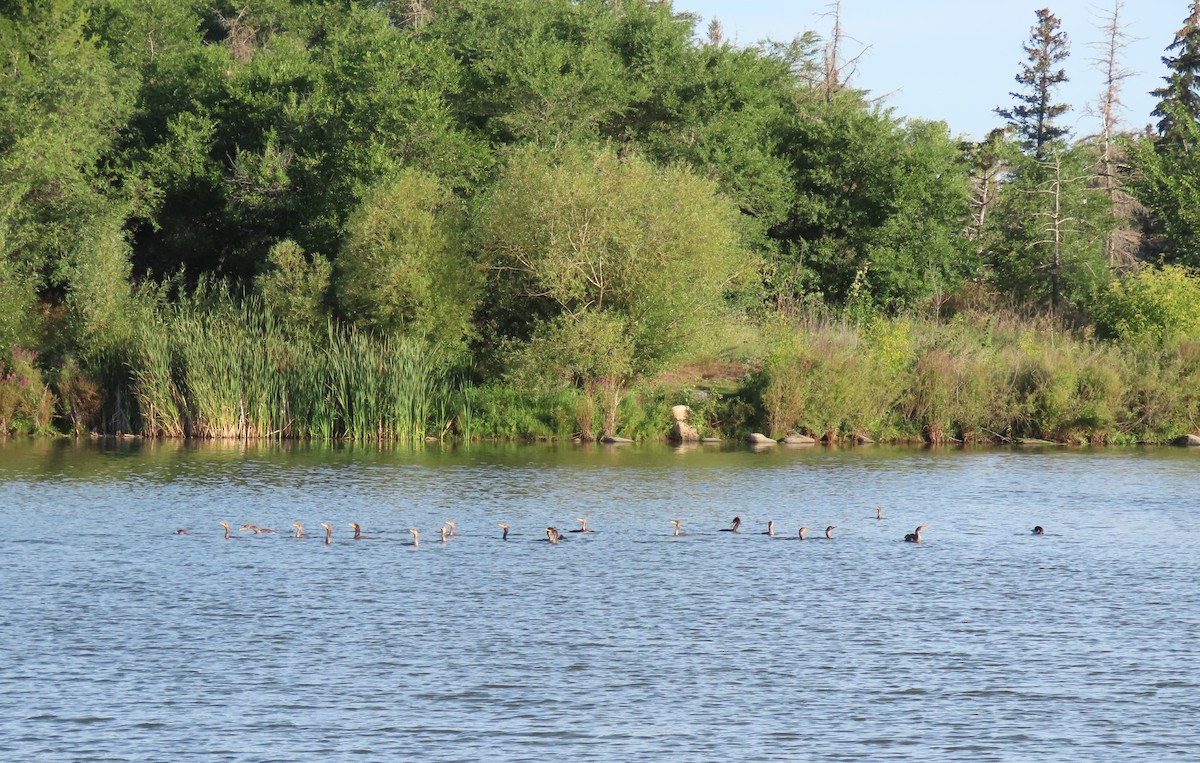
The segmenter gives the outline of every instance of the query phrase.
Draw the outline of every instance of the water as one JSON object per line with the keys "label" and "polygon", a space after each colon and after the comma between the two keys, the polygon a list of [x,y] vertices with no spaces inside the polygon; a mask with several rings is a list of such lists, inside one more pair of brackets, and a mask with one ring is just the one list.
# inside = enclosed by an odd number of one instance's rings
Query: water
{"label": "water", "polygon": [[[1200,677],[1192,655],[1200,620],[1200,534],[1195,510],[1200,453],[1172,449],[934,451],[894,448],[675,451],[665,447],[485,446],[425,450],[16,441],[0,443],[0,761],[290,761],[309,760],[535,761],[1188,760],[1200,759]],[[220,520],[278,528],[280,535],[223,540]],[[576,528],[582,515],[596,532],[551,547],[544,527]],[[793,539],[799,525],[837,525],[834,541]],[[900,540],[919,523],[931,525],[920,546]],[[436,529],[456,520],[459,537],[443,545]],[[745,521],[740,535],[719,532],[736,513]],[[310,537],[296,541],[282,532],[302,521]],[[670,519],[680,519],[689,536],[672,538]],[[322,543],[321,521],[334,526],[334,544]],[[409,546],[408,527],[422,530],[420,547]],[[352,520],[371,537],[353,542]],[[510,541],[500,541],[499,521],[511,525]],[[781,537],[760,535],[772,518]]]}

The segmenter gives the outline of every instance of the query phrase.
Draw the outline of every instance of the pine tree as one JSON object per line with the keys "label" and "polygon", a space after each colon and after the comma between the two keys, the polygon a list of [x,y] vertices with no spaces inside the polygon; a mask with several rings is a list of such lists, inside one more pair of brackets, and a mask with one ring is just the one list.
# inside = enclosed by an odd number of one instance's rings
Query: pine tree
{"label": "pine tree", "polygon": [[1157,127],[1160,136],[1170,143],[1178,143],[1184,135],[1176,121],[1185,118],[1195,120],[1200,118],[1200,1],[1193,0],[1188,18],[1167,49],[1174,56],[1165,56],[1161,59],[1171,72],[1164,78],[1167,84],[1151,93],[1160,99],[1152,115],[1160,118]]}
{"label": "pine tree", "polygon": [[1165,255],[1166,260],[1195,267],[1200,265],[1200,154],[1195,149],[1200,146],[1200,0],[1192,0],[1189,15],[1166,50],[1175,55],[1161,58],[1169,71],[1165,86],[1153,92],[1160,100],[1153,114],[1159,118],[1157,139],[1137,141],[1131,144],[1130,158],[1133,169],[1133,188],[1138,199],[1150,213],[1151,246]]}
{"label": "pine tree", "polygon": [[1068,80],[1064,69],[1054,67],[1069,56],[1069,41],[1066,33],[1060,31],[1060,20],[1047,8],[1036,11],[1037,22],[1031,29],[1030,39],[1023,47],[1028,57],[1015,79],[1025,92],[1009,92],[1018,103],[1011,108],[996,108],[996,113],[1007,121],[1015,130],[1025,148],[1032,149],[1035,157],[1044,158],[1046,145],[1069,133],[1068,128],[1055,125],[1054,120],[1070,109],[1069,105],[1052,103],[1052,95],[1055,87]]}

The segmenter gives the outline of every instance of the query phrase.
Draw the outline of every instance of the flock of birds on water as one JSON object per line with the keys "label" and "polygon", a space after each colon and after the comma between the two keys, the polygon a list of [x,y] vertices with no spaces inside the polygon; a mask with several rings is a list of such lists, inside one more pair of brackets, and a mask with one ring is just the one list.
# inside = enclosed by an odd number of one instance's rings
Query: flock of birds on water
{"label": "flock of birds on water", "polygon": [[[235,533],[230,523],[222,521],[218,523],[224,530],[224,540],[230,540],[242,537],[240,533],[251,533],[248,537],[262,535],[278,535],[277,531],[252,524],[244,524]],[[557,527],[545,527],[545,541],[555,545],[568,538]],[[440,542],[445,543],[456,536],[456,523],[447,520],[440,528]],[[914,531],[904,535],[903,541],[913,543],[923,543],[923,533],[930,526],[923,524],[916,527]],[[577,519],[581,526],[567,532],[581,534],[593,533],[585,516]],[[729,528],[722,528],[720,532],[741,533],[742,519],[735,515]],[[333,526],[327,523],[321,523],[324,533],[324,543],[328,545],[333,543]],[[671,520],[674,536],[684,536],[688,535],[679,520]],[[306,537],[302,523],[292,523],[295,532],[290,536],[298,540]],[[365,538],[358,523],[349,523],[355,541]],[[409,529],[412,538],[409,545],[419,548],[421,535],[417,529]],[[507,541],[509,536],[509,524],[499,523],[501,540]],[[762,534],[776,538],[775,522],[771,520]],[[811,528],[802,526],[797,534],[800,541],[809,540],[808,534]],[[836,526],[830,525],[825,528],[823,539],[832,540]],[[875,506],[876,521],[884,520],[882,507]],[[1033,527],[1032,535],[1045,535],[1043,526]],[[190,529],[176,529],[175,535],[190,535]]]}

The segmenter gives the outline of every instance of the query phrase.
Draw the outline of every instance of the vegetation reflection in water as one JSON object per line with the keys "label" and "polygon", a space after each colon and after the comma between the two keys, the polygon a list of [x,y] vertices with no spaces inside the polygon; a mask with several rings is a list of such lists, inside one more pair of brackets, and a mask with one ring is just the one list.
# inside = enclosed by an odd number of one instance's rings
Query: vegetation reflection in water
{"label": "vegetation reflection in water", "polygon": [[[1195,487],[1195,452],[1156,450],[694,449],[547,446],[408,449],[14,441],[0,444],[0,565],[0,638],[9,664],[0,676],[0,755],[8,759],[326,759],[352,756],[433,760],[630,760],[1059,759],[1066,750],[1091,760],[1157,759],[1184,753],[1197,683],[1186,646],[1200,619],[1196,517],[1186,507]],[[224,542],[218,522],[280,530]],[[294,523],[335,528],[330,545],[319,531],[297,541],[281,530]],[[838,527],[833,540],[796,541],[802,525]],[[932,527],[919,547],[901,539],[922,522]],[[546,527],[558,527],[567,542],[546,543]],[[442,544],[438,532],[449,520],[457,532]],[[420,547],[411,545],[410,528],[423,529]]]}

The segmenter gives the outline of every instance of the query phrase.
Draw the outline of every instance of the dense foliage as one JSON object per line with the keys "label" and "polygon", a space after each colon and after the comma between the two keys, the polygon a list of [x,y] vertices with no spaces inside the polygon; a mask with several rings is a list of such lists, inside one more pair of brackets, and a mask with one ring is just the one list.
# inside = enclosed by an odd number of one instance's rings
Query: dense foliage
{"label": "dense foliage", "polygon": [[[214,0],[12,0],[0,17],[0,431],[119,431],[156,435],[244,437],[377,437],[661,433],[668,394],[694,405],[706,431],[802,430],[833,437],[865,432],[942,439],[952,432],[1066,432],[1076,426],[974,413],[955,419],[949,408],[993,383],[958,346],[900,338],[888,325],[936,333],[944,320],[1010,308],[1056,327],[1124,339],[1164,320],[1152,271],[1117,287],[1103,247],[1113,227],[1145,228],[1143,255],[1199,263],[1195,12],[1172,46],[1159,135],[1127,140],[1133,172],[1115,180],[1138,195],[1146,217],[1119,220],[1097,174],[1101,145],[1069,142],[1051,95],[1068,50],[1054,15],[1039,10],[1015,107],[1000,110],[1013,126],[980,143],[953,139],[943,123],[901,119],[844,80],[836,45],[807,32],[790,42],[747,47],[697,37],[694,18],[653,0]],[[1157,332],[1163,369],[1196,332],[1187,323]],[[1071,389],[1118,391],[1089,359]],[[1184,293],[1195,275],[1169,270],[1170,294]],[[803,329],[817,319],[845,326],[854,336]],[[1029,391],[1056,376],[1029,370]],[[1191,419],[1175,409],[1164,431]],[[517,427],[523,405],[539,411]],[[1121,427],[1110,410],[1102,427]]]}

